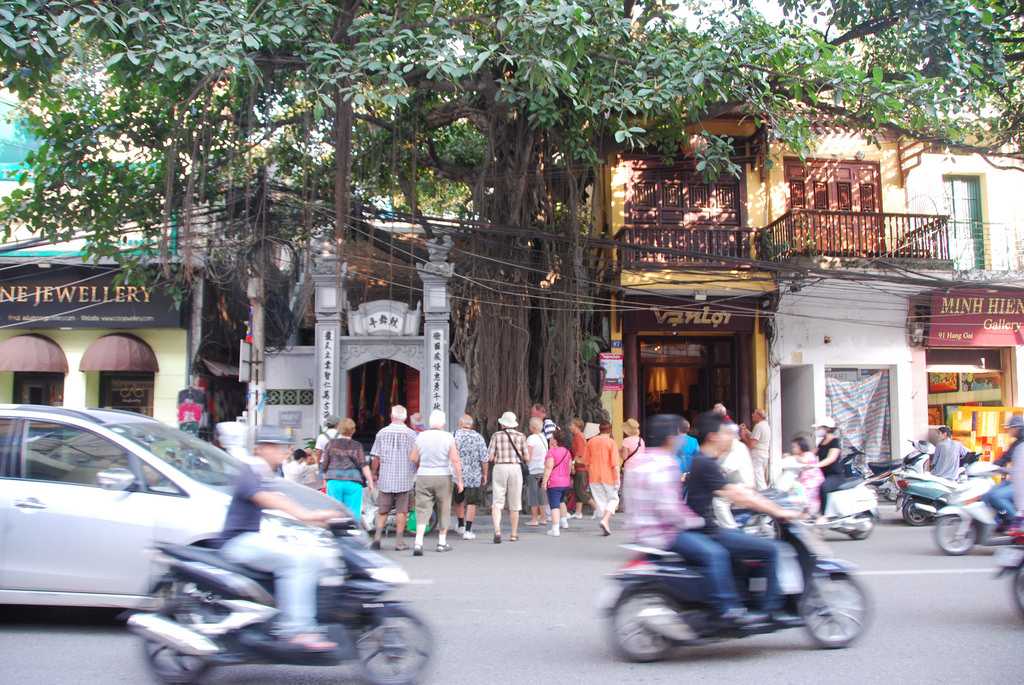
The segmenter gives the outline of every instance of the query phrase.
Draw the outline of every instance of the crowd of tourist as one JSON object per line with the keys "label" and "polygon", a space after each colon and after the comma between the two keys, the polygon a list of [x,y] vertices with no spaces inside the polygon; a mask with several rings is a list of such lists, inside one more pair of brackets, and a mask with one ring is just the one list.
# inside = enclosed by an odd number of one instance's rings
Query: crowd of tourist
{"label": "crowd of tourist", "polygon": [[[605,536],[611,535],[614,517],[619,510],[632,465],[641,463],[646,447],[640,423],[632,417],[623,422],[621,443],[613,437],[613,427],[609,422],[588,423],[573,417],[564,428],[554,423],[543,405],[535,404],[524,427],[514,412],[504,412],[488,442],[476,429],[473,417],[464,414],[451,430],[444,412],[432,411],[425,423],[417,412],[410,416],[403,405],[392,406],[390,423],[377,433],[368,454],[354,436],[356,425],[350,418],[329,417],[324,432],[316,439],[312,451],[298,450],[283,468],[285,478],[325,491],[359,517],[366,515],[373,529],[373,548],[380,549],[386,530],[395,529],[395,550],[408,550],[407,533],[413,536],[413,555],[422,555],[426,532],[436,527],[438,553],[452,550],[447,538],[452,527],[463,540],[477,539],[473,528],[478,508],[490,502],[494,544],[519,541],[521,527],[545,527],[548,536],[557,537],[589,508],[596,530]],[[732,447],[720,464],[727,478],[761,490],[770,481],[769,454],[771,429],[762,410],[753,411],[751,427],[735,424],[722,404],[713,407],[732,439]],[[681,418],[673,455],[685,479],[699,447],[687,421]],[[794,444],[793,453],[806,459],[817,458],[804,444]],[[502,521],[508,512],[508,538],[503,538]]]}

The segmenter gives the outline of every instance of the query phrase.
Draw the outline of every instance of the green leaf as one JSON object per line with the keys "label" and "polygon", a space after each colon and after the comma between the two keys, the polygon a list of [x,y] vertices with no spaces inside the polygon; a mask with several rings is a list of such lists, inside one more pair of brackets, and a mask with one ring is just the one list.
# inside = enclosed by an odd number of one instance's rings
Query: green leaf
{"label": "green leaf", "polygon": [[882,86],[884,73],[882,68],[876,65],[872,69],[872,75],[875,86]]}
{"label": "green leaf", "polygon": [[120,62],[125,56],[125,53],[116,53],[110,57],[106,60],[105,65],[108,68],[113,66]]}

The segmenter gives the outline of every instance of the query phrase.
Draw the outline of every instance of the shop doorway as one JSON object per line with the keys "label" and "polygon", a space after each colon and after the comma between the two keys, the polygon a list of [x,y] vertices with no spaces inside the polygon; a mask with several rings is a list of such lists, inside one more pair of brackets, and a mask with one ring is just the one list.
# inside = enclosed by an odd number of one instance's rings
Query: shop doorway
{"label": "shop doorway", "polygon": [[671,336],[640,337],[639,344],[639,359],[642,384],[639,390],[640,395],[641,421],[656,414],[663,413],[685,416],[692,421],[695,416],[710,409],[716,402],[722,402],[736,418],[738,393],[736,367],[737,345],[733,336],[711,337]]}
{"label": "shop doorway", "polygon": [[355,439],[364,444],[368,449],[378,431],[390,422],[390,407],[396,404],[403,404],[411,415],[420,411],[419,402],[420,384],[419,371],[403,363],[388,359],[371,361],[356,367],[348,372],[349,394],[349,404],[347,413],[356,423]]}
{"label": "shop doorway", "polygon": [[50,406],[63,406],[63,387],[66,375],[59,373],[21,372],[14,372],[14,402],[20,404],[28,404]]}

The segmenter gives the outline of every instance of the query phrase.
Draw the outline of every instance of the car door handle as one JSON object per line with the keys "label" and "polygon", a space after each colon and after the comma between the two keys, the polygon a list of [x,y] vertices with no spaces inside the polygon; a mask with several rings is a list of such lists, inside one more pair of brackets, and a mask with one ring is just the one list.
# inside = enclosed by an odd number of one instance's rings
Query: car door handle
{"label": "car door handle", "polygon": [[23,499],[15,500],[14,505],[15,507],[23,509],[45,509],[48,507],[42,502],[34,497],[30,497]]}

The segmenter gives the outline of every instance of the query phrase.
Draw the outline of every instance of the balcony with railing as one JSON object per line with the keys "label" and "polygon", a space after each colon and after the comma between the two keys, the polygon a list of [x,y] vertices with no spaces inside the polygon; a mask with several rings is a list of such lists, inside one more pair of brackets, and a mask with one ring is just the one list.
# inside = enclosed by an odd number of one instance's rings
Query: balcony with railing
{"label": "balcony with railing", "polygon": [[832,257],[854,259],[887,259],[947,263],[951,262],[951,244],[947,217],[939,215],[855,212],[801,209],[793,209],[759,231],[758,252],[761,259],[780,261],[804,257]]}
{"label": "balcony with railing", "polygon": [[756,229],[704,225],[682,226],[645,225],[641,226],[629,226],[619,231],[616,237],[620,244],[619,253],[620,264],[624,269],[644,268],[709,266],[735,264],[737,259],[749,259],[753,257],[753,246],[757,233]]}

